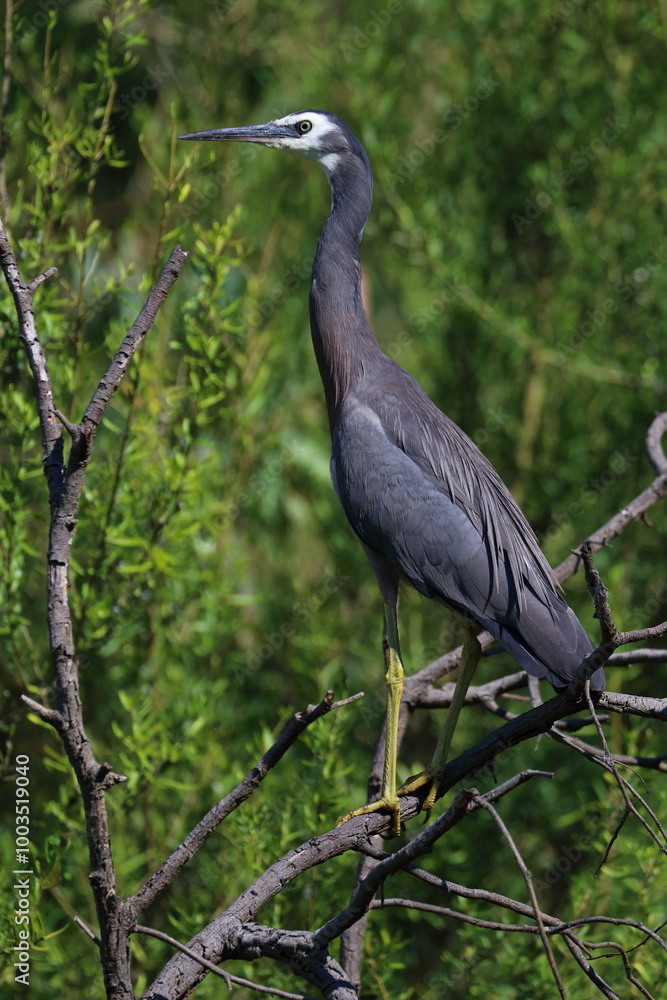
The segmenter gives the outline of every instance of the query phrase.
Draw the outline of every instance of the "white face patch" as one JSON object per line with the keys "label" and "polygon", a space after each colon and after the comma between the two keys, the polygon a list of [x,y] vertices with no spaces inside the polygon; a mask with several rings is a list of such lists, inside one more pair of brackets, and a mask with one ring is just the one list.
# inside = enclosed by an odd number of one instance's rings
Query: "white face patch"
{"label": "white face patch", "polygon": [[324,115],[318,112],[304,112],[295,114],[290,114],[273,122],[277,125],[293,125],[302,121],[307,121],[311,123],[310,131],[300,136],[282,138],[275,141],[274,145],[279,148],[288,149],[300,155],[317,160],[330,178],[337,167],[340,158],[339,154],[330,151],[330,141],[326,137],[332,133],[338,131],[336,124]]}

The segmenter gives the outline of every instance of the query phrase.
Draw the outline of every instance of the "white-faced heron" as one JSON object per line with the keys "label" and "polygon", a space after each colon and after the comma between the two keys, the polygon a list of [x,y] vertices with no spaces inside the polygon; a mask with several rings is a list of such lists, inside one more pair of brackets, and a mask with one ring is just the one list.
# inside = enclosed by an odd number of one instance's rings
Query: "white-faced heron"
{"label": "white-faced heron", "polygon": [[[385,808],[391,810],[393,832],[400,830],[400,796],[429,783],[424,809],[432,806],[446,762],[454,727],[481,652],[474,629],[486,628],[526,671],[562,690],[574,678],[593,643],[559,592],[557,582],[526,519],[493,467],[466,434],[435,406],[414,377],[383,353],[369,326],[361,295],[360,243],[371,205],[372,173],[365,150],[352,130],[336,114],[308,109],[262,125],[211,130],[183,135],[181,139],[247,141],[290,151],[320,162],[332,188],[332,209],[320,237],[312,269],[310,313],[313,344],[325,392],[332,442],[331,475],[341,504],[370,561],[384,601],[387,699],[386,748],[381,799],[349,815]],[[445,725],[428,769],[396,790],[396,753],[398,720],[404,673],[400,654],[397,613],[399,581],[409,581],[418,592],[451,608],[466,627],[461,670]],[[601,691],[605,679],[600,668],[591,676],[592,689]]]}

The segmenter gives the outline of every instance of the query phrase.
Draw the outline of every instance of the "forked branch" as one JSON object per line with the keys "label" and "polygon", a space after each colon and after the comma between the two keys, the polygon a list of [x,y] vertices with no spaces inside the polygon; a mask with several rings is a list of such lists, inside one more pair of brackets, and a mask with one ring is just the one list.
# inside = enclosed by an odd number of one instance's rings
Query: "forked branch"
{"label": "forked branch", "polygon": [[[25,704],[58,731],[78,782],[84,804],[90,863],[90,879],[100,926],[99,942],[107,995],[115,1000],[133,1000],[128,933],[121,920],[122,912],[118,901],[105,802],[105,791],[125,778],[113,772],[111,765],[97,761],[85,730],[68,594],[70,555],[77,522],[77,511],[97,426],[133,355],[153,323],[160,306],[179,275],[187,255],[177,247],[173,251],[161,275],[92,398],[81,422],[75,425],[68,420],[59,420],[46,355],[35,325],[33,293],[56,269],[50,268],[28,283],[23,279],[4,226],[0,220],[0,262],[15,303],[19,337],[28,355],[43,437],[43,462],[47,479],[51,512],[47,573],[48,622],[50,646],[56,682],[57,700],[53,708],[26,697]],[[65,466],[61,422],[72,438],[69,458]]]}

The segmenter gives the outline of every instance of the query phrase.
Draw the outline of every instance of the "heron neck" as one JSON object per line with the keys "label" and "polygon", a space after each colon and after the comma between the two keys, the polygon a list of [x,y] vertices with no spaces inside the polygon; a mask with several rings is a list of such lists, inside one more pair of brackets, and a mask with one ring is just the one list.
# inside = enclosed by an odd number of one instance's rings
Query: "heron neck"
{"label": "heron neck", "polygon": [[357,157],[351,156],[340,164],[330,179],[332,188],[332,209],[319,240],[313,264],[310,303],[311,330],[314,348],[325,392],[331,433],[335,425],[337,411],[347,395],[360,380],[370,359],[382,353],[371,331],[362,301],[359,250],[364,227],[370,211],[372,192],[372,180],[369,171]]}

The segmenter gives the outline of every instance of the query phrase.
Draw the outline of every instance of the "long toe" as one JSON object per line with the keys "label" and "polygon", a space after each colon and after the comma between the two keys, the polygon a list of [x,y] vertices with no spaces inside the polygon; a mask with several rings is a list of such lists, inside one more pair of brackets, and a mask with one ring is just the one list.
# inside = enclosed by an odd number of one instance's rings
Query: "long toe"
{"label": "long toe", "polygon": [[352,811],[339,819],[336,825],[337,827],[351,819],[361,815],[366,815],[376,811],[386,810],[390,812],[391,818],[390,836],[399,836],[401,832],[401,809],[398,797],[391,799],[387,797],[381,797],[381,798],[360,808]]}

